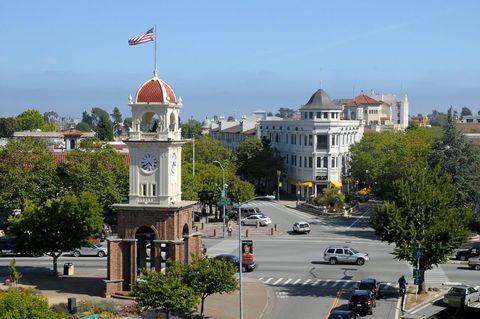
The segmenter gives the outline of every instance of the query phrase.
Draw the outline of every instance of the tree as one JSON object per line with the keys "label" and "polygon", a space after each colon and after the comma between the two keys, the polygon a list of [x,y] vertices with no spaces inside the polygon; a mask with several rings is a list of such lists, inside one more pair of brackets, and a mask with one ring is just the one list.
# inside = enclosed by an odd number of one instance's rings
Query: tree
{"label": "tree", "polygon": [[279,109],[275,116],[280,117],[285,119],[292,118],[296,111],[290,108],[282,108],[284,107],[280,108]]}
{"label": "tree", "polygon": [[198,121],[193,119],[189,119],[188,122],[181,124],[182,133],[182,137],[186,138],[190,138],[195,137],[197,140],[201,135],[201,133],[202,123]]}
{"label": "tree", "polygon": [[[455,200],[456,189],[449,175],[442,173],[438,166],[431,171],[427,166],[413,165],[405,171],[404,177],[393,182],[394,191],[392,194],[391,199],[378,208],[372,220],[372,225],[377,235],[383,240],[396,245],[393,253],[398,259],[407,261],[416,268],[417,260],[414,252],[416,247],[421,248],[424,253],[419,263],[419,269],[423,271],[429,270],[433,266],[446,261],[456,248],[466,241],[469,235],[467,227],[472,217],[472,211],[467,208],[455,207]],[[426,291],[425,282],[421,279],[419,292]]]}
{"label": "tree", "polygon": [[45,122],[42,115],[41,114],[38,110],[34,109],[30,109],[26,111],[25,111],[19,115],[18,115],[16,119],[19,126],[20,130],[26,130],[31,131],[36,129],[40,129],[41,130],[45,126]]}
{"label": "tree", "polygon": [[10,117],[8,118],[0,118],[0,137],[3,138],[7,138],[12,137],[14,132],[18,130],[18,126],[16,118]]}
{"label": "tree", "polygon": [[83,111],[82,116],[82,122],[87,123],[93,131],[94,126],[93,119],[93,118],[87,111]]}
{"label": "tree", "polygon": [[122,116],[120,110],[119,111],[118,107],[114,107],[114,108],[111,114],[110,115],[112,119],[113,123],[113,127],[115,135],[120,135],[122,132],[122,125],[123,127]]}
{"label": "tree", "polygon": [[433,110],[431,115],[429,117],[429,121],[432,127],[433,126],[437,126],[442,127],[446,125],[447,123],[447,114],[442,112],[438,112],[437,110]]}
{"label": "tree", "polygon": [[464,116],[468,116],[472,115],[472,114],[471,110],[467,107],[463,107],[461,111],[461,114],[460,114],[463,119]]}
{"label": "tree", "polygon": [[49,112],[44,112],[43,116],[44,120],[44,122],[48,124],[53,122],[54,124],[59,119],[59,115],[56,112],[52,111],[47,111]]}
{"label": "tree", "polygon": [[350,147],[350,161],[352,178],[359,181],[360,187],[370,186],[376,195],[389,199],[393,191],[393,182],[403,176],[406,169],[410,166],[416,163],[425,163],[431,150],[433,143],[441,133],[438,129],[419,128],[412,130],[408,130],[405,133],[396,131],[366,133],[360,142]]}
{"label": "tree", "polygon": [[112,123],[108,117],[109,116],[106,116],[102,115],[99,120],[97,126],[97,136],[100,140],[105,141],[112,141],[114,138],[113,131],[113,127]]}
{"label": "tree", "polygon": [[128,131],[132,126],[132,117],[126,117],[124,120],[123,125],[125,129],[126,130]]}
{"label": "tree", "polygon": [[9,140],[5,147],[0,149],[0,190],[0,207],[11,211],[15,209],[21,209],[27,200],[37,203],[43,203],[49,198],[58,193],[58,181],[56,173],[56,164],[45,143],[37,139],[27,138],[20,140]]}
{"label": "tree", "polygon": [[[214,139],[208,136],[203,136],[195,140],[195,166],[199,163],[211,163],[215,160],[220,161],[224,166],[234,165],[231,160],[232,154],[230,150],[225,148],[221,142]],[[192,143],[188,143],[183,147],[182,154],[183,160],[187,162],[192,162],[193,156],[193,147]]]}
{"label": "tree", "polygon": [[76,126],[76,129],[81,131],[84,132],[90,132],[92,131],[91,126],[87,123],[83,121],[79,122]]}
{"label": "tree", "polygon": [[447,173],[450,174],[457,189],[457,205],[460,206],[470,207],[476,209],[477,219],[480,220],[480,149],[469,141],[465,136],[456,126],[452,117],[452,108],[448,113],[447,125],[443,129],[443,134],[442,138],[437,140],[429,157],[429,162],[432,168],[438,165]]}
{"label": "tree", "polygon": [[53,258],[53,274],[57,276],[57,262],[62,253],[67,252],[88,244],[88,239],[99,234],[102,228],[103,220],[102,213],[102,207],[96,198],[92,193],[84,192],[78,196],[69,194],[54,199],[50,199],[43,205],[38,205],[32,202],[27,201],[21,214],[9,218],[10,226],[9,230],[13,238],[15,238],[15,246],[19,251],[23,253],[46,254]]}
{"label": "tree", "polygon": [[68,153],[66,160],[59,164],[58,171],[62,193],[80,194],[85,191],[95,194],[99,201],[103,206],[104,211],[109,211],[112,204],[121,202],[128,197],[128,167],[124,155],[116,153],[112,147],[102,142],[95,138],[91,138],[81,141],[80,149],[76,149]]}
{"label": "tree", "polygon": [[250,138],[242,142],[236,150],[236,161],[238,168],[237,173],[245,179],[256,186],[257,192],[264,193],[268,193],[276,190],[277,176],[277,171],[285,171],[283,159],[278,151],[270,146],[270,141],[263,136],[262,139]]}
{"label": "tree", "polygon": [[16,288],[19,281],[22,277],[21,273],[17,271],[16,266],[16,259],[14,258],[10,261],[9,266],[9,277],[12,283],[14,288]]}
{"label": "tree", "polygon": [[185,264],[178,262],[168,262],[166,273],[152,271],[143,273],[136,285],[133,286],[133,293],[137,302],[136,308],[141,311],[151,309],[163,309],[167,314],[167,319],[169,318],[172,311],[190,312],[198,303],[198,297],[193,288],[185,283]]}
{"label": "tree", "polygon": [[185,270],[185,275],[184,279],[193,289],[196,294],[200,296],[201,303],[200,314],[203,318],[205,299],[209,296],[215,294],[229,293],[238,289],[238,281],[236,278],[237,267],[226,261],[218,259],[210,258],[203,256],[196,256],[190,264],[186,265]]}

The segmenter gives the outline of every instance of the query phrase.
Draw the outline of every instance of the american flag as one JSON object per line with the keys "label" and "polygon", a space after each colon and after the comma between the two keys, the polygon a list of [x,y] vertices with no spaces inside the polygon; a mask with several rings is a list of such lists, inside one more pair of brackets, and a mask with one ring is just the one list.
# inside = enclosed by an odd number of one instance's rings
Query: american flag
{"label": "american flag", "polygon": [[154,41],[154,35],[153,37],[154,28],[152,28],[145,33],[139,36],[129,39],[128,43],[130,44],[128,45],[135,45],[140,44],[151,41]]}

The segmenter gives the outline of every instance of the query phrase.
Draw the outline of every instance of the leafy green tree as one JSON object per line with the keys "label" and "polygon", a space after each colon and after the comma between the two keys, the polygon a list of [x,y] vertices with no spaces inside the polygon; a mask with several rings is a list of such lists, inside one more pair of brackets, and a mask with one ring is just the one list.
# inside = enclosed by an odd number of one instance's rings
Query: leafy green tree
{"label": "leafy green tree", "polygon": [[97,136],[100,140],[105,141],[113,141],[114,137],[113,130],[113,125],[109,118],[105,116],[101,116],[99,120],[97,126]]}
{"label": "leafy green tree", "polygon": [[470,207],[476,209],[477,220],[480,220],[480,149],[469,141],[465,136],[456,126],[452,117],[452,109],[449,109],[447,124],[443,130],[443,136],[434,145],[429,160],[431,167],[438,165],[453,178],[453,181],[457,189],[457,205],[460,206]]}
{"label": "leafy green tree", "polygon": [[123,124],[124,128],[124,129],[128,131],[132,126],[132,118],[130,117],[126,117],[124,120]]}
{"label": "leafy green tree", "polygon": [[270,146],[270,141],[262,136],[262,139],[250,138],[242,142],[237,149],[235,154],[238,168],[237,173],[245,179],[255,185],[258,193],[268,193],[276,190],[277,176],[277,171],[284,171],[285,169],[283,159],[278,151]]}
{"label": "leafy green tree", "polygon": [[182,137],[186,138],[190,138],[195,137],[197,140],[201,135],[201,133],[202,123],[192,118],[193,119],[189,119],[186,123],[182,123],[181,125],[182,133]]}
{"label": "leafy green tree", "polygon": [[472,114],[471,110],[467,107],[463,107],[461,111],[461,114],[460,114],[463,119],[464,116],[468,116],[472,115]]}
{"label": "leafy green tree", "polygon": [[[467,208],[460,208],[455,206],[455,198],[456,190],[449,175],[442,173],[439,167],[431,171],[427,166],[413,165],[405,171],[404,177],[393,182],[394,191],[390,199],[377,209],[372,221],[372,225],[377,235],[384,241],[395,243],[394,254],[396,258],[407,261],[416,268],[417,260],[414,252],[416,247],[420,247],[423,251],[423,256],[419,262],[419,269],[425,271],[440,263],[446,262],[449,256],[467,239],[469,234],[467,227],[472,217],[472,211]],[[426,288],[423,279],[420,283],[420,292],[424,292]]]}
{"label": "leafy green tree", "polygon": [[185,275],[184,279],[187,284],[192,287],[195,293],[200,296],[201,303],[200,314],[203,318],[205,299],[209,296],[215,294],[229,293],[238,289],[238,281],[236,277],[237,268],[230,263],[223,260],[216,259],[203,256],[196,256],[190,264],[186,265],[185,270]]}
{"label": "leafy green tree", "polygon": [[44,112],[43,117],[46,124],[50,123],[54,122],[54,123],[59,119],[59,115],[54,111],[47,111],[49,112]]}
{"label": "leafy green tree", "polygon": [[113,123],[113,127],[115,135],[120,135],[122,132],[123,121],[122,120],[122,115],[118,107],[114,107],[114,108],[111,114],[110,115],[112,119]]}
{"label": "leafy green tree", "polygon": [[15,244],[18,250],[23,253],[46,254],[53,258],[53,274],[57,276],[57,263],[58,259],[64,252],[71,251],[87,244],[90,237],[98,235],[101,231],[103,222],[102,211],[102,207],[93,194],[87,192],[83,192],[78,196],[69,194],[54,199],[50,199],[43,205],[37,205],[32,202],[27,202],[22,213],[16,216],[9,217],[10,226],[9,230],[13,238],[15,238]]}
{"label": "leafy green tree", "polygon": [[94,127],[93,116],[90,115],[87,111],[83,111],[82,116],[82,122],[87,123],[90,127],[90,128],[92,131]]}
{"label": "leafy green tree", "polygon": [[[195,140],[195,166],[198,163],[211,163],[216,160],[220,161],[224,167],[228,167],[234,165],[231,159],[232,153],[229,149],[225,148],[221,142],[214,139],[208,136],[203,136]],[[183,146],[182,154],[183,160],[187,162],[193,162],[193,143],[188,143]]]}
{"label": "leafy green tree", "polygon": [[280,117],[285,119],[292,118],[296,111],[290,108],[282,108],[284,107],[280,108],[279,109],[275,116]]}
{"label": "leafy green tree", "polygon": [[431,115],[429,117],[429,121],[431,125],[432,126],[444,127],[447,123],[447,114],[442,112],[438,112],[437,110],[433,110]]}
{"label": "leafy green tree", "polygon": [[79,122],[76,126],[76,129],[81,131],[84,132],[91,132],[92,130],[91,126],[87,123],[83,121]]}
{"label": "leafy green tree", "polygon": [[20,129],[23,130],[29,130],[29,131],[37,129],[41,129],[45,126],[45,122],[43,117],[42,115],[38,110],[34,109],[30,109],[26,111],[25,111],[19,115],[18,115],[16,119]]}
{"label": "leafy green tree", "polygon": [[16,259],[14,258],[10,261],[9,266],[9,277],[13,284],[13,287],[16,288],[19,281],[22,277],[21,273],[17,271],[16,266]]}
{"label": "leafy green tree", "polygon": [[133,286],[133,291],[137,304],[136,306],[139,311],[144,311],[150,309],[163,309],[167,314],[168,319],[172,311],[188,312],[193,310],[198,303],[198,296],[192,287],[185,283],[185,264],[178,262],[169,262],[166,273],[152,271],[142,274],[137,284]]}
{"label": "leafy green tree", "polygon": [[95,138],[90,138],[82,141],[80,149],[76,149],[68,153],[66,160],[59,164],[58,173],[61,183],[61,188],[64,193],[78,194],[85,191],[95,194],[99,201],[103,206],[104,211],[109,211],[112,204],[121,202],[128,197],[128,166],[123,155],[115,152],[114,148]]}
{"label": "leafy green tree", "polygon": [[48,302],[46,299],[40,296],[31,295],[15,289],[5,291],[0,291],[0,315],[2,319],[31,319],[35,318],[50,319],[62,319],[64,316],[49,309]]}
{"label": "leafy green tree", "polygon": [[58,193],[58,179],[56,173],[56,164],[45,143],[37,139],[26,138],[19,140],[9,140],[5,147],[0,149],[0,190],[0,207],[7,210],[21,209],[27,199],[36,203],[41,203]]}
{"label": "leafy green tree", "polygon": [[409,130],[405,133],[396,131],[366,133],[360,142],[350,147],[351,167],[351,173],[354,180],[358,180],[360,188],[367,186],[371,187],[373,192],[379,196],[388,199],[393,194],[393,182],[403,176],[406,169],[416,163],[425,163],[434,142],[441,133],[438,129],[433,129],[417,128],[419,129]]}
{"label": "leafy green tree", "polygon": [[16,118],[10,117],[8,118],[0,118],[0,137],[5,138],[12,137],[14,132],[18,130],[18,126]]}

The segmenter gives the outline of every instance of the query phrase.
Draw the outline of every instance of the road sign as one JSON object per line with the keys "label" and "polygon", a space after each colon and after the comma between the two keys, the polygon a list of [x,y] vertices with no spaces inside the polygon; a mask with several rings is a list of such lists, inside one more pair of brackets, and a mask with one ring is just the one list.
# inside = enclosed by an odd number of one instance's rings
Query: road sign
{"label": "road sign", "polygon": [[231,203],[231,199],[229,198],[221,198],[217,201],[217,205],[221,206],[230,205]]}
{"label": "road sign", "polygon": [[423,256],[423,249],[421,248],[415,248],[414,252],[415,258],[422,258]]}
{"label": "road sign", "polygon": [[413,276],[415,279],[419,279],[423,278],[424,274],[424,271],[423,270],[415,269],[417,268],[413,269]]}

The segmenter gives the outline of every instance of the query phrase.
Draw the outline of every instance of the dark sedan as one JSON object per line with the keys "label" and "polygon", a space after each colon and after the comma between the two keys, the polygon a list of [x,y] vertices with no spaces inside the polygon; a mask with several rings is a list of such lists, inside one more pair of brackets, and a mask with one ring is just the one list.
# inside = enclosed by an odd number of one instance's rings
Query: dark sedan
{"label": "dark sedan", "polygon": [[350,310],[333,310],[328,318],[329,319],[359,319],[360,317],[360,315]]}
{"label": "dark sedan", "polygon": [[[237,267],[238,270],[239,264],[239,260],[238,256],[230,254],[223,254],[215,256],[216,259],[219,259],[224,260],[231,263]],[[251,271],[253,271],[257,266],[256,262],[242,262],[242,272]]]}
{"label": "dark sedan", "polygon": [[367,278],[361,280],[357,288],[359,290],[366,290],[371,292],[372,297],[376,298],[375,299],[379,298],[380,293],[379,292],[379,284],[377,280],[372,278]]}

